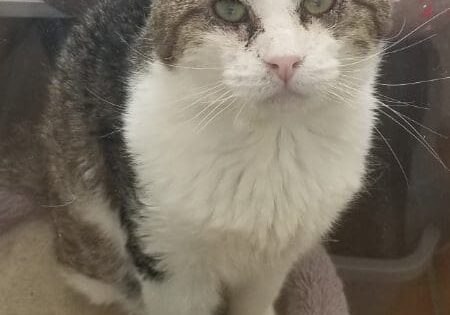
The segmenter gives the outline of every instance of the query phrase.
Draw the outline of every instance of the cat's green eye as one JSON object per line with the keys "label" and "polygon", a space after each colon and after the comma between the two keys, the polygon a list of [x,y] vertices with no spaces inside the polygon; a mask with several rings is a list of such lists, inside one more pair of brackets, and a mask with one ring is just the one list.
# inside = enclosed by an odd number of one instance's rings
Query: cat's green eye
{"label": "cat's green eye", "polygon": [[214,9],[217,15],[222,19],[228,22],[234,23],[238,23],[243,21],[247,16],[247,7],[238,1],[234,0],[220,0],[215,3]]}
{"label": "cat's green eye", "polygon": [[336,0],[304,0],[303,5],[306,10],[312,15],[320,15],[326,13],[331,10]]}

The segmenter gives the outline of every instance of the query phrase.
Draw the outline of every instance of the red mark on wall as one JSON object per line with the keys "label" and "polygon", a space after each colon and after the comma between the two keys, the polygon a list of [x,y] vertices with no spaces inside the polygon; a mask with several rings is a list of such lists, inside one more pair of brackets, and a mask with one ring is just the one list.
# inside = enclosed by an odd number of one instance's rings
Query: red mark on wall
{"label": "red mark on wall", "polygon": [[428,19],[432,17],[434,12],[432,0],[418,0],[421,5],[422,9],[421,15],[423,16],[421,17]]}

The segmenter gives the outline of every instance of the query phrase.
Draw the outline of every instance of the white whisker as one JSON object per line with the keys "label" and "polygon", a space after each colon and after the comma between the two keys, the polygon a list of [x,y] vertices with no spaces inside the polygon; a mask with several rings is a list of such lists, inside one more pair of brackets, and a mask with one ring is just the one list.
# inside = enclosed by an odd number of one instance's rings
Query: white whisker
{"label": "white whisker", "polygon": [[229,97],[232,98],[234,97],[233,101],[227,105],[218,112],[207,121],[197,132],[201,132],[203,130],[215,119],[226,110],[232,106],[235,103],[237,99],[233,96]]}
{"label": "white whisker", "polygon": [[[379,92],[374,91],[373,93],[379,98],[386,102],[397,104],[401,104],[399,105],[393,105],[396,106],[401,106],[415,108],[424,110],[428,110],[431,108],[424,106],[420,106],[410,102],[401,101],[397,99],[390,97]],[[344,80],[338,83],[342,85],[343,85],[350,89],[351,89],[356,92],[358,92],[358,90],[355,86],[351,86],[344,83],[345,82],[349,84],[353,83],[348,80]],[[362,80],[343,74],[340,75],[344,78],[346,78],[353,79],[362,82]]]}
{"label": "white whisker", "polygon": [[380,103],[381,106],[388,109],[392,112],[405,119],[406,119],[412,123],[413,123],[435,135],[440,137],[444,139],[448,139],[448,136],[446,136],[436,131],[429,127],[428,127],[408,116],[399,112],[387,105],[382,103]]}
{"label": "white whisker", "polygon": [[406,18],[403,18],[403,22],[401,27],[398,33],[395,35],[389,38],[387,38],[383,41],[388,42],[389,42],[393,40],[394,43],[396,38],[400,37],[404,30],[406,26]]}
{"label": "white whisker", "polygon": [[447,171],[449,169],[448,168],[434,149],[423,137],[412,124],[402,117],[399,118],[407,124],[412,130],[403,125],[400,121],[384,111],[380,110],[378,111],[383,114],[394,122],[400,127],[403,129],[421,144]]}
{"label": "white whisker", "polygon": [[85,87],[86,91],[87,91],[91,94],[96,98],[107,104],[108,104],[118,109],[123,110],[123,106],[116,104],[98,95],[98,94],[91,90],[87,87]]}
{"label": "white whisker", "polygon": [[409,182],[407,174],[398,156],[395,152],[393,148],[389,142],[377,127],[374,126],[374,129],[384,142],[390,151],[395,160],[399,167],[402,173],[407,186],[408,188],[409,186]]}
{"label": "white whisker", "polygon": [[397,49],[393,51],[389,51],[385,53],[381,54],[384,56],[393,54],[401,52],[406,50],[417,46],[437,36],[437,34],[433,34],[412,44],[409,45],[402,48]]}
{"label": "white whisker", "polygon": [[[211,95],[219,89],[219,91],[224,89],[224,84],[221,82],[212,87],[208,87],[207,89],[188,95],[176,100],[169,102],[168,105],[173,105],[178,103],[192,98],[198,96],[202,97],[206,96]],[[183,107],[182,111],[183,110],[188,109],[190,105]],[[207,94],[209,93],[213,93],[211,94]]]}
{"label": "white whisker", "polygon": [[399,40],[393,44],[387,47],[389,48],[386,49],[389,49],[397,45],[405,40],[409,37],[413,35],[418,31],[424,27],[450,11],[450,8],[447,8],[443,10],[442,11],[423,23],[415,28],[414,29]]}
{"label": "white whisker", "polygon": [[238,120],[240,116],[248,104],[249,103],[244,103],[246,104],[242,105],[240,109],[236,115],[234,119],[235,124]]}
{"label": "white whisker", "polygon": [[[200,117],[207,112],[208,112],[201,120],[200,123],[205,119],[205,116],[208,117],[208,116],[211,112],[212,111],[209,112],[207,111],[216,105],[218,102],[219,104],[219,108],[222,103],[220,103],[220,102],[227,98],[233,92],[229,91],[226,91],[223,93],[213,101],[211,102],[206,106],[199,112],[193,117],[189,120],[192,121],[193,121]],[[214,111],[217,107],[211,110]]]}
{"label": "white whisker", "polygon": [[178,114],[181,114],[192,108],[208,98],[223,92],[227,89],[225,87],[221,87],[220,89],[212,91],[211,92],[201,96],[201,97],[197,99],[193,102],[186,106],[182,108],[178,111]]}
{"label": "white whisker", "polygon": [[161,65],[170,67],[175,68],[193,70],[223,70],[223,68],[219,67],[199,67],[185,66],[177,64],[171,64],[158,61],[154,60],[151,61],[151,63]]}
{"label": "white whisker", "polygon": [[[430,108],[423,107],[414,105],[398,103],[394,103],[392,104],[388,104],[391,108],[394,107],[404,107],[417,109],[424,110],[430,110]],[[389,102],[388,100],[387,102]]]}
{"label": "white whisker", "polygon": [[[216,110],[217,110],[230,99],[234,97],[235,96],[231,93],[232,94],[227,96],[223,98],[222,98],[217,102],[212,103],[213,105],[217,104],[209,113],[202,118],[198,125],[199,128],[206,120],[207,120],[213,115]],[[208,106],[209,107],[212,105]]]}
{"label": "white whisker", "polygon": [[368,61],[374,58],[382,55],[388,51],[390,49],[398,45],[424,27],[440,17],[450,11],[450,8],[447,8],[434,16],[430,19],[426,21],[401,38],[401,39],[386,47],[381,50],[381,51],[374,54],[368,56],[358,61],[352,63],[339,65],[342,67],[347,67]]}
{"label": "white whisker", "polygon": [[328,93],[335,96],[336,97],[342,102],[347,105],[349,105],[351,104],[348,104],[348,100],[345,99],[344,96],[340,95],[339,92],[346,92],[343,90],[338,88],[338,86],[334,85],[335,86],[328,84],[327,87],[329,88],[325,91]]}
{"label": "white whisker", "polygon": [[446,76],[446,77],[437,78],[426,80],[412,82],[402,83],[379,83],[380,85],[385,86],[393,87],[408,86],[418,85],[422,84],[438,82],[449,80],[450,80],[450,76]]}

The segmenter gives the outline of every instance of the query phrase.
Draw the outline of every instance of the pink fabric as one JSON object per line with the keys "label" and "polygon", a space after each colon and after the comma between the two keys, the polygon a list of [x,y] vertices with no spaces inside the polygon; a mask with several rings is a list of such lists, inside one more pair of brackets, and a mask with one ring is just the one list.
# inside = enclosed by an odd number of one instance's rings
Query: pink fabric
{"label": "pink fabric", "polygon": [[279,299],[276,304],[279,315],[349,315],[348,304],[344,292],[343,285],[329,256],[324,248],[319,246],[304,257],[296,264],[288,277]]}
{"label": "pink fabric", "polygon": [[8,191],[4,189],[0,188],[0,234],[5,232],[18,223],[27,218],[31,213],[35,213],[38,207],[32,199],[24,195],[19,194]]}

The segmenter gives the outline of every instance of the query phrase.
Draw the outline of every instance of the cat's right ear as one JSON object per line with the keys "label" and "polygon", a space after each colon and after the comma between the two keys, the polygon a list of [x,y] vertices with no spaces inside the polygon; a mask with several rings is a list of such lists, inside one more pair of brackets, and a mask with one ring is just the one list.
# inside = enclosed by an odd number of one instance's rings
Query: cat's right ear
{"label": "cat's right ear", "polygon": [[96,4],[100,0],[44,0],[44,1],[70,16],[76,17],[82,15],[85,11],[88,8]]}

